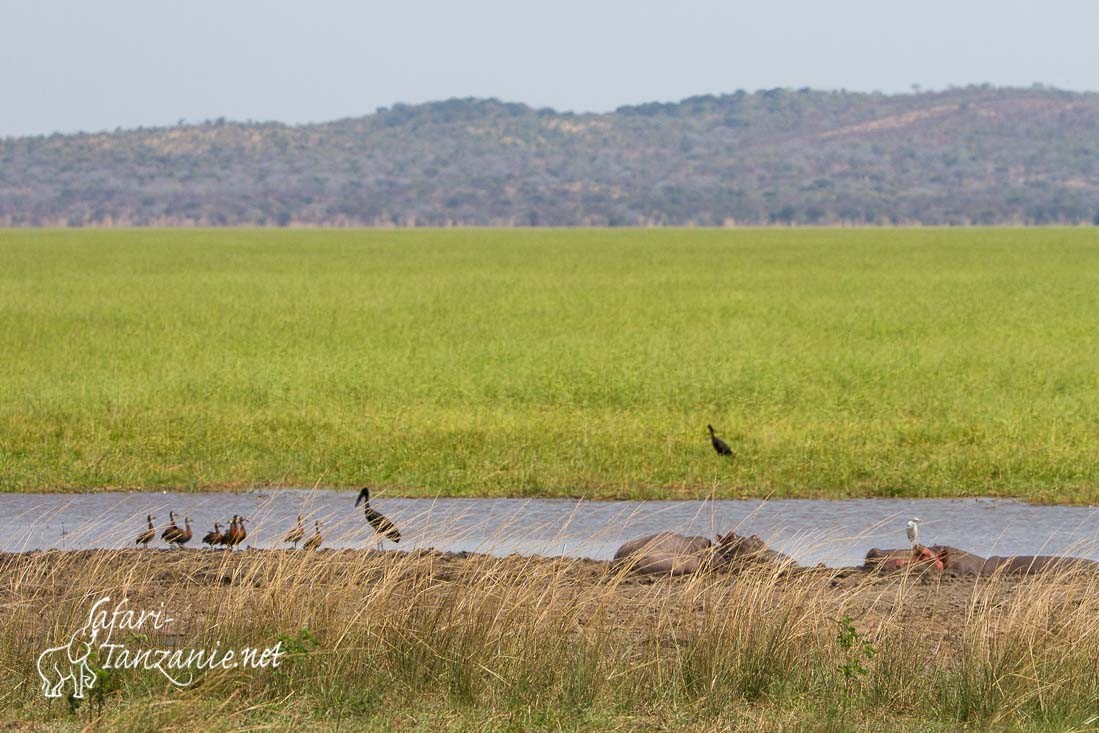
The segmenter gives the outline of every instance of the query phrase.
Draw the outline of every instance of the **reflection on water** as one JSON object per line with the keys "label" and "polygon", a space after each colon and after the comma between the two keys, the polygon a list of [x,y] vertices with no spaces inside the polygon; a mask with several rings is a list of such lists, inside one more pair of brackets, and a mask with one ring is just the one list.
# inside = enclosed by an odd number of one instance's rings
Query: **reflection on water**
{"label": "reflection on water", "polygon": [[[912,516],[921,516],[921,543],[955,545],[982,555],[1069,553],[1099,560],[1099,510],[1094,507],[1035,506],[1008,500],[897,500],[893,499],[660,501],[595,502],[557,499],[397,499],[378,495],[371,503],[398,524],[403,538],[399,546],[386,542],[387,549],[435,548],[439,550],[574,556],[607,559],[623,541],[662,530],[709,536],[735,528],[738,533],[757,534],[804,564],[858,565],[869,547],[907,547],[903,524]],[[312,536],[314,519],[321,520],[325,548],[371,548],[377,543],[350,491],[284,489],[238,493],[185,493],[0,494],[0,550],[118,548],[133,547],[136,536],[145,528],[145,514],[157,516],[157,538],[150,546],[165,547],[159,536],[171,509],[192,519],[194,536],[188,548],[203,548],[201,538],[219,520],[225,527],[234,513],[249,518],[246,546],[261,548],[285,547],[281,541],[300,513],[306,516],[306,537]]]}

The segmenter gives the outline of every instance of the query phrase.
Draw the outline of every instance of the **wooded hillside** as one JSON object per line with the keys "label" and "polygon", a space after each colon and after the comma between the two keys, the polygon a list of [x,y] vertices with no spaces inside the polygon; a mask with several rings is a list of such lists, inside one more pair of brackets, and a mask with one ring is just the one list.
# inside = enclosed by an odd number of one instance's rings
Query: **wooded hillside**
{"label": "wooded hillside", "polygon": [[624,107],[608,114],[570,114],[494,100],[458,99],[413,106],[398,105],[361,117],[305,126],[217,121],[166,128],[0,139],[0,226],[246,225],[599,225],[856,224],[1099,224],[1099,93],[1072,93],[1047,88],[1005,89],[982,86],[940,92],[896,95],[778,89]]}

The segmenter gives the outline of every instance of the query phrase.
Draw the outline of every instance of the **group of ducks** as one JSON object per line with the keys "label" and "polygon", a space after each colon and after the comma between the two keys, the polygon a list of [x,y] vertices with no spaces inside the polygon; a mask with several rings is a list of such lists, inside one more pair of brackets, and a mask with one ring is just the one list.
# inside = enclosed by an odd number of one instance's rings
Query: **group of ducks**
{"label": "group of ducks", "polygon": [[[202,542],[210,547],[225,546],[231,550],[242,543],[247,536],[244,517],[236,513],[223,533],[221,523],[215,523],[214,528],[203,537]],[[355,505],[364,504],[364,515],[369,525],[375,530],[380,542],[387,538],[396,543],[400,541],[400,532],[394,523],[371,506],[369,500],[369,488],[363,487],[358,494]],[[298,514],[296,526],[287,533],[283,540],[295,548],[304,539],[302,546],[305,550],[318,550],[323,542],[320,520],[315,521],[315,533],[305,540],[304,516]],[[161,538],[173,548],[180,548],[192,539],[191,519],[185,515],[183,528],[177,525],[175,511],[169,511],[169,524],[161,533]],[[136,539],[136,543],[145,547],[156,537],[155,517],[150,513],[147,517],[147,528]]]}
{"label": "group of ducks", "polygon": [[[247,535],[246,529],[244,524],[247,519],[235,514],[229,524],[227,531],[223,532],[221,523],[215,523],[214,528],[203,537],[202,542],[212,547],[220,545],[227,546],[231,549],[243,542]],[[161,533],[161,538],[172,547],[179,548],[191,540],[193,536],[190,517],[184,516],[184,528],[179,527],[176,522],[176,515],[174,511],[169,511],[169,524]],[[156,530],[154,524],[155,516],[150,513],[147,517],[147,529],[138,536],[135,543],[146,547],[156,537]]]}

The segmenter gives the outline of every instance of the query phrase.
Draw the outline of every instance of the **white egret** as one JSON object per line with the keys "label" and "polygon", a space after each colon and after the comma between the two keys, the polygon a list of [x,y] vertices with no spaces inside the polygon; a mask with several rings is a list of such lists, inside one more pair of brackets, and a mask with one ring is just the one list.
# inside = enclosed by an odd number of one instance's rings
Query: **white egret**
{"label": "white egret", "polygon": [[909,540],[914,548],[918,545],[918,538],[919,532],[918,527],[918,523],[922,521],[920,518],[914,518],[906,523],[906,532]]}

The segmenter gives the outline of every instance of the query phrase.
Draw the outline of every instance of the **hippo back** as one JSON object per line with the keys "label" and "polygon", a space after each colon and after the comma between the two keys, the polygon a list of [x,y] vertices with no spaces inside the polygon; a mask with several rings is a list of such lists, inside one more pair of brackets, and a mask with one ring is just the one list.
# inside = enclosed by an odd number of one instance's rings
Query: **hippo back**
{"label": "hippo back", "polygon": [[942,560],[944,573],[960,576],[981,575],[986,564],[985,558],[951,546],[934,545],[930,549]]}
{"label": "hippo back", "polygon": [[700,569],[710,550],[711,543],[707,538],[699,536],[686,536],[670,532],[662,532],[626,542],[617,550],[614,556],[615,561],[624,564],[633,572],[655,574],[682,575],[696,572]]}
{"label": "hippo back", "polygon": [[911,550],[890,549],[884,550],[877,548],[872,548],[866,553],[864,567],[869,570],[877,569],[888,570],[898,569],[909,562],[911,555]]}
{"label": "hippo back", "polygon": [[917,546],[910,549],[894,549],[882,550],[874,547],[866,554],[863,569],[871,571],[894,572],[904,570],[912,570],[920,572],[944,572],[948,551],[956,549],[942,546],[927,547],[923,546]]}
{"label": "hippo back", "polygon": [[1094,572],[1099,570],[1099,563],[1081,558],[1062,556],[1041,556],[1022,555],[1006,557],[994,556],[987,559],[982,574],[990,575],[996,572],[1020,575],[1031,575],[1047,573],[1078,571],[1087,571]]}
{"label": "hippo back", "polygon": [[724,566],[758,563],[785,566],[797,565],[791,557],[771,549],[758,535],[752,535],[747,537],[738,535],[731,531],[725,535],[719,535],[716,551],[720,563]]}

